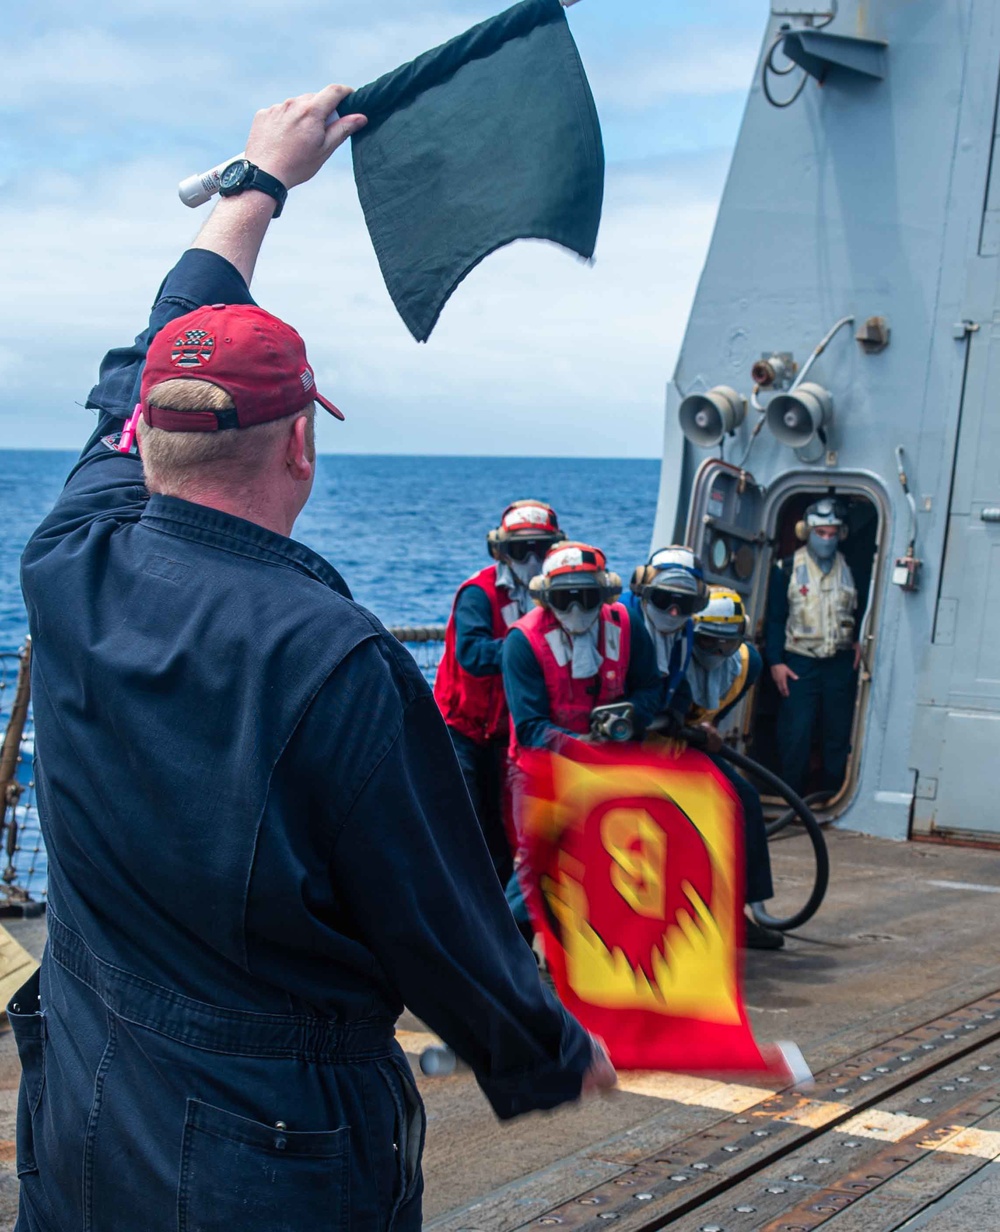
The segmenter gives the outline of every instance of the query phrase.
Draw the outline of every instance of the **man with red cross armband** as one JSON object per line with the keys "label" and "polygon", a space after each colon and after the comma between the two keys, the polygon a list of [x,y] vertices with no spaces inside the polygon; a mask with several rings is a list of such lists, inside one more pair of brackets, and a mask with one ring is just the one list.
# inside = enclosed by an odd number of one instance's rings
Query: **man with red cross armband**
{"label": "man with red cross armband", "polygon": [[495,562],[471,576],[458,589],[446,630],[444,653],[436,677],[434,694],[449,731],[481,827],[500,881],[506,886],[512,870],[512,855],[504,821],[503,803],[509,723],[501,670],[502,648],[509,629],[533,607],[528,584],[541,572],[542,562],[551,546],[566,539],[553,508],[538,500],[525,499],[513,502],[503,513],[498,527],[487,534],[487,547]]}
{"label": "man with red cross armband", "polygon": [[[547,748],[557,752],[569,740],[591,737],[593,711],[612,703],[631,703],[632,734],[638,739],[657,712],[661,687],[654,648],[642,621],[617,600],[621,592],[621,578],[609,571],[603,551],[579,542],[565,542],[554,547],[545,558],[540,575],[531,582],[530,591],[538,606],[515,624],[503,647],[503,681],[510,712],[511,793],[516,824],[523,777],[518,767],[519,753],[525,748]],[[508,888],[508,901],[523,933],[530,929],[521,886],[515,875]],[[524,852],[520,837],[514,870],[523,867]]]}

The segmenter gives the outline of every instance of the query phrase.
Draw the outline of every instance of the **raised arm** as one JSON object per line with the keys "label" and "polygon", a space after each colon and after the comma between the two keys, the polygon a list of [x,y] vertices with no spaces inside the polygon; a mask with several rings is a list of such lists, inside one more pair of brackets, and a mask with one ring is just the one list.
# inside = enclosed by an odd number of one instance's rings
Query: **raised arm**
{"label": "raised arm", "polygon": [[[87,407],[98,411],[98,420],[56,506],[36,534],[58,537],[67,529],[95,516],[111,516],[126,520],[138,517],[147,498],[139,456],[118,454],[113,445],[138,400],[143,364],[152,337],[173,319],[207,303],[252,303],[249,286],[258,254],[277,204],[273,198],[250,188],[241,195],[220,199],[191,247],[168,274],[156,294],[147,325],[130,346],[109,351],[101,364],[99,380],[88,396]],[[290,189],[312,178],[339,145],[366,123],[365,116],[349,115],[327,127],[324,121],[350,91],[347,86],[331,85],[316,93],[303,95],[256,113],[247,142],[247,157]]]}
{"label": "raised arm", "polygon": [[[334,151],[367,122],[364,116],[353,114],[339,119],[327,128],[326,120],[351,91],[350,86],[330,85],[316,93],[301,95],[256,113],[245,148],[248,161],[277,179],[288,191],[314,177]],[[239,195],[221,198],[191,247],[214,252],[231,263],[249,286],[262,242],[277,205],[273,198],[259,191],[249,189]]]}

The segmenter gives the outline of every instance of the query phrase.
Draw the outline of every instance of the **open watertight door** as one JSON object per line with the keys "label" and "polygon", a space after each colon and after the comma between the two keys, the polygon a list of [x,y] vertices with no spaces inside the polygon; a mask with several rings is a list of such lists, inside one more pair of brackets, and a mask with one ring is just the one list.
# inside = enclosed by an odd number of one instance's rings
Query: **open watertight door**
{"label": "open watertight door", "polygon": [[701,559],[708,584],[729,586],[743,597],[751,627],[755,632],[762,614],[767,591],[766,577],[769,560],[769,547],[763,529],[766,493],[750,473],[719,460],[709,459],[701,465],[695,478],[689,510],[687,540]]}

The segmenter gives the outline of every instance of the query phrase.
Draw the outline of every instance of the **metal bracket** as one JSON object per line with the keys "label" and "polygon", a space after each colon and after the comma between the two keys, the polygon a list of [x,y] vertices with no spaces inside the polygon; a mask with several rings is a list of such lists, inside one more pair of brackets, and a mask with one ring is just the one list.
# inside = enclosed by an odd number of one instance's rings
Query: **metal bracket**
{"label": "metal bracket", "polygon": [[883,40],[832,34],[814,30],[800,30],[786,33],[783,44],[783,53],[820,82],[824,81],[830,69],[842,69],[876,79],[885,78],[887,43]]}

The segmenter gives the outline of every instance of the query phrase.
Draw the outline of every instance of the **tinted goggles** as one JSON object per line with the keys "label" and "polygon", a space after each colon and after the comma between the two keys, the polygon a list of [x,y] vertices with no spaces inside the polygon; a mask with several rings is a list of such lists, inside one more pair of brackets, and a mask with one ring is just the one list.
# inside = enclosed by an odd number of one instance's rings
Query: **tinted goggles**
{"label": "tinted goggles", "polygon": [[704,598],[693,594],[679,593],[660,587],[650,587],[645,590],[644,599],[661,612],[672,612],[678,615],[690,616],[704,608]]}
{"label": "tinted goggles", "polygon": [[551,588],[548,595],[548,603],[554,611],[565,612],[575,603],[579,604],[584,611],[591,611],[600,606],[603,597],[601,588],[595,586],[573,587],[566,586]]}
{"label": "tinted goggles", "polygon": [[710,655],[727,656],[735,652],[742,640],[738,635],[722,636],[703,633],[695,633],[694,643],[697,648],[706,654]]}
{"label": "tinted goggles", "polygon": [[502,544],[501,553],[516,563],[523,563],[530,556],[534,556],[541,561],[556,541],[552,538],[511,538]]}

